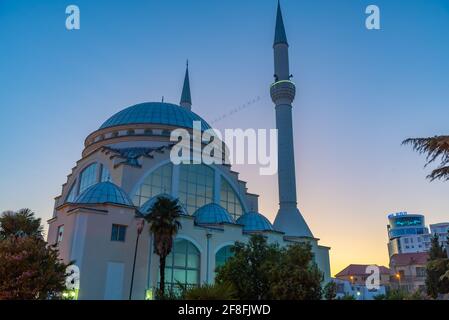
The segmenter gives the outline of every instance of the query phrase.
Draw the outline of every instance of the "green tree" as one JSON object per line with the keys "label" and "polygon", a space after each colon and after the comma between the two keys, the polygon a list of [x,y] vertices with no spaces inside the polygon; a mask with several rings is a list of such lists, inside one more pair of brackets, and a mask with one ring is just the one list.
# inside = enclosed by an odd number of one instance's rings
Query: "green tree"
{"label": "green tree", "polygon": [[403,300],[407,297],[407,293],[403,290],[399,289],[392,289],[387,292],[385,299],[388,300]]}
{"label": "green tree", "polygon": [[35,218],[34,212],[29,209],[21,209],[17,212],[11,211],[6,211],[1,214],[0,219],[0,239],[4,239],[10,236],[22,236],[24,235],[38,237],[42,237],[43,229],[40,218]]}
{"label": "green tree", "polygon": [[234,256],[229,259],[223,266],[217,269],[216,283],[231,283],[236,290],[238,298],[244,300],[253,300],[270,299],[270,279],[273,266],[277,264],[280,254],[278,246],[273,244],[268,245],[266,238],[261,235],[253,235],[247,244],[236,242],[233,248]]}
{"label": "green tree", "polygon": [[449,293],[449,280],[444,277],[445,273],[449,271],[449,260],[447,259],[447,255],[443,248],[439,243],[438,235],[435,233],[431,240],[431,247],[429,251],[429,260],[426,266],[426,284],[427,294],[434,299],[437,298],[439,294]]}
{"label": "green tree", "polygon": [[297,243],[281,249],[280,258],[277,263],[273,265],[271,272],[271,297],[276,299],[285,300],[320,300],[322,296],[321,283],[323,280],[323,273],[319,270],[317,266],[313,261],[313,254],[310,243]]}
{"label": "green tree", "polygon": [[182,292],[181,296],[185,299],[190,300],[232,300],[236,299],[237,295],[236,296],[236,291],[232,284],[228,283],[216,283],[212,284],[205,284],[201,286],[197,287],[189,288]]}
{"label": "green tree", "polygon": [[431,239],[431,247],[429,250],[429,260],[433,260],[443,258],[443,259],[448,257],[447,256],[446,252],[443,247],[439,243],[439,238],[437,234],[435,233]]}
{"label": "green tree", "polygon": [[238,299],[247,300],[276,299],[321,299],[320,281],[322,280],[322,274],[313,262],[313,255],[309,244],[296,244],[281,249],[278,245],[268,244],[266,238],[261,235],[253,235],[247,244],[236,243],[233,249],[234,255],[221,267],[217,269],[216,281],[218,284],[229,283],[235,288]]}
{"label": "green tree", "polygon": [[440,163],[438,167],[431,172],[431,173],[426,177],[432,181],[438,179],[445,180],[449,180],[449,136],[434,136],[436,137],[422,138],[413,138],[407,139],[402,142],[403,145],[412,145],[413,149],[421,154],[427,154],[427,159],[426,157],[427,162],[425,166],[427,166],[438,159],[440,159]]}
{"label": "green tree", "polygon": [[337,295],[337,284],[333,281],[329,281],[325,286],[323,292],[324,290],[324,298],[327,300],[335,300]]}
{"label": "green tree", "polygon": [[15,212],[8,211],[3,213],[0,218],[0,228],[1,232],[0,243],[0,300],[5,299],[43,299],[56,298],[60,297],[60,293],[65,289],[66,270],[67,266],[59,259],[57,250],[51,247],[43,240],[42,229],[39,219],[34,218],[34,214],[30,210],[26,209]]}
{"label": "green tree", "polygon": [[183,212],[178,200],[177,199],[173,200],[166,197],[159,197],[150,210],[149,214],[145,216],[145,218],[149,224],[150,231],[154,236],[154,249],[160,260],[160,282],[158,296],[163,299],[165,294],[165,272],[166,258],[170,253],[173,247],[173,240],[178,231],[182,227],[178,219]]}

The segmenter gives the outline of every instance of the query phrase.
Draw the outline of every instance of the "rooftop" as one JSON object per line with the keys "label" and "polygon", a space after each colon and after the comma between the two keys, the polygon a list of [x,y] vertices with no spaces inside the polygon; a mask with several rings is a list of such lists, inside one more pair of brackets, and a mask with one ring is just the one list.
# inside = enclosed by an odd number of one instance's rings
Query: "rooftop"
{"label": "rooftop", "polygon": [[[345,268],[335,275],[335,277],[356,276],[367,276],[371,274],[366,272],[367,268],[368,267],[372,265],[364,264],[351,264]],[[390,269],[384,266],[378,266],[381,274],[390,274]]]}
{"label": "rooftop", "polygon": [[201,130],[204,131],[211,128],[209,124],[194,112],[180,106],[174,104],[159,102],[147,102],[131,106],[115,114],[103,123],[99,129],[103,129],[111,127],[133,124],[158,124],[184,128],[193,128],[193,122],[197,121],[201,122]]}

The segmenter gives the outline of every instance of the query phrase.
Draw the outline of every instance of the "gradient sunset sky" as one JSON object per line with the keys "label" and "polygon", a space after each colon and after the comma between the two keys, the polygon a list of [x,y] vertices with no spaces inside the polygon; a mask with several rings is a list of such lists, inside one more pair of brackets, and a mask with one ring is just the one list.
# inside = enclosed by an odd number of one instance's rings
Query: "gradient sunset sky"
{"label": "gradient sunset sky", "polygon": [[[233,128],[275,128],[275,111],[269,95],[269,86],[273,79],[272,45],[274,33],[276,0],[152,0],[102,1],[98,0],[46,1],[0,0],[0,210],[30,207],[45,221],[51,217],[54,197],[60,194],[62,184],[81,155],[84,139],[114,113],[128,106],[145,101],[179,102],[186,59],[190,60],[190,79],[194,111],[218,129]],[[291,72],[298,91],[293,110],[299,208],[321,244],[330,246],[332,275],[350,263],[388,264],[386,224],[388,213],[402,211],[425,214],[428,223],[449,221],[449,182],[429,182],[425,178],[430,169],[423,169],[425,158],[400,145],[404,138],[449,134],[449,0],[412,1],[408,0],[281,0],[290,51]],[[258,176],[258,166],[236,166],[241,178],[248,181],[249,192],[260,194],[260,209],[272,222],[277,211],[277,176]],[[370,31],[365,28],[365,8],[370,4],[379,5],[381,12],[381,31]],[[71,4],[79,5],[81,13],[81,30],[69,31],[65,28],[65,7]],[[232,115],[228,112],[255,99],[255,103]],[[220,115],[228,115],[220,121],[212,122]]]}

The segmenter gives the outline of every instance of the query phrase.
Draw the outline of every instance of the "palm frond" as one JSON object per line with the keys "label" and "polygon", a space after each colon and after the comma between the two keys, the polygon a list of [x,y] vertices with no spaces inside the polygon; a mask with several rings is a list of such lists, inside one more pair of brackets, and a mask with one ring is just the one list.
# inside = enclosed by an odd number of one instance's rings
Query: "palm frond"
{"label": "palm frond", "polygon": [[432,181],[437,180],[449,180],[449,166],[446,166],[435,169],[426,177]]}
{"label": "palm frond", "polygon": [[427,162],[426,166],[434,161],[441,156],[441,167],[449,163],[449,136],[433,136],[435,137],[421,138],[410,138],[403,141],[401,145],[412,145],[413,149],[414,150],[421,154],[427,154],[426,158]]}
{"label": "palm frond", "polygon": [[438,168],[434,170],[426,177],[432,181],[439,179],[444,180],[449,180],[449,166],[447,166],[449,163],[449,136],[434,136],[436,137],[420,138],[410,138],[403,141],[401,145],[411,145],[414,151],[416,151],[421,154],[426,154],[426,163],[424,167],[426,167],[430,164],[440,158],[440,164]]}

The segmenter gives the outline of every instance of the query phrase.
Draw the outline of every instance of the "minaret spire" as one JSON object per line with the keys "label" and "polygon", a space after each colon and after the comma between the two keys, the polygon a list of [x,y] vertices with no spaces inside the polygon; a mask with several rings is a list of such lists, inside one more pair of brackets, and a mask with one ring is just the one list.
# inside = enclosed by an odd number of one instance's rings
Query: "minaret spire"
{"label": "minaret spire", "polygon": [[188,64],[188,60],[187,59],[186,65],[186,69],[184,81],[183,88],[181,96],[180,104],[181,106],[190,110],[192,105],[190,89],[189,76]]}
{"label": "minaret spire", "polygon": [[274,45],[281,43],[289,45],[288,44],[285,29],[283,21],[282,13],[280,5],[280,1],[278,0],[277,12],[276,21],[275,35],[274,42],[273,46]]}
{"label": "minaret spire", "polygon": [[280,231],[285,232],[286,236],[295,237],[301,237],[314,238],[303,217],[297,207],[297,200],[293,136],[292,113],[292,103],[295,97],[296,92],[296,88],[294,83],[290,81],[289,64],[288,45],[280,5],[278,1],[276,23],[275,38],[273,47],[274,55],[275,82],[271,85],[270,94],[275,105],[276,115],[276,126],[278,130],[278,175],[279,209],[274,222],[275,229]]}

